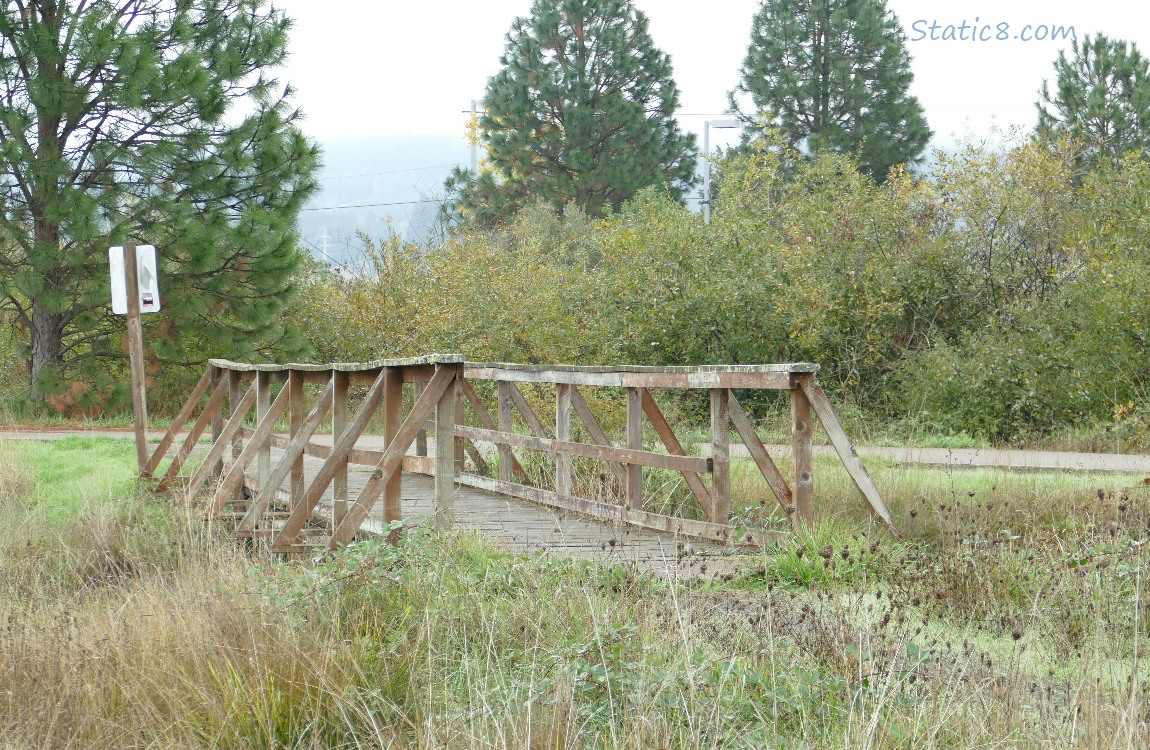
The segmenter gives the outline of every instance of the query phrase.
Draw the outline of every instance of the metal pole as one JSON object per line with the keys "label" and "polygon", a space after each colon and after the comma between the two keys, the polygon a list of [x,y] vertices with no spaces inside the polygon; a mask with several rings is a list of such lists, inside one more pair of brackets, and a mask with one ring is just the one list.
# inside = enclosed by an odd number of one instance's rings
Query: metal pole
{"label": "metal pole", "polygon": [[128,308],[127,318],[131,371],[131,384],[134,412],[134,422],[138,467],[142,475],[148,462],[147,445],[147,412],[145,374],[139,292],[136,245],[132,242],[125,242],[124,247],[125,274]]}
{"label": "metal pole", "polygon": [[711,121],[707,120],[704,124],[704,155],[705,163],[704,186],[704,224],[710,224],[711,202],[711,164],[709,156],[710,152],[709,143],[709,136]]}
{"label": "metal pole", "polygon": [[470,145],[471,171],[473,174],[477,172],[477,140],[478,136],[477,127],[477,108],[478,104],[477,100],[471,100],[471,120],[469,124],[471,131]]}

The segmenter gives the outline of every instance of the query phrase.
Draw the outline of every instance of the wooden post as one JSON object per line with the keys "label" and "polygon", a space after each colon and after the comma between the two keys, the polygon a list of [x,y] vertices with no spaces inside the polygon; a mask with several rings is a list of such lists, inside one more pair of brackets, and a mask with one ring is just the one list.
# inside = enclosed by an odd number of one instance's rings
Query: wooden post
{"label": "wooden post", "polygon": [[813,527],[813,490],[812,443],[813,425],[811,417],[811,405],[803,387],[803,381],[812,379],[812,375],[808,373],[794,373],[796,386],[790,390],[791,406],[793,474],[793,496],[796,518],[809,529]]}
{"label": "wooden post", "polygon": [[[384,449],[386,450],[395,440],[400,427],[403,422],[403,368],[386,368],[384,374],[383,397],[382,405],[383,411]],[[392,478],[383,490],[384,506],[384,523],[402,520],[402,472],[398,471]],[[391,542],[398,542],[398,533],[388,535]],[[421,387],[416,390],[422,391]]]}
{"label": "wooden post", "polygon": [[[237,412],[243,394],[241,373],[237,371],[229,371],[229,417],[233,417]],[[231,441],[231,455],[233,464],[243,451],[243,439],[242,432],[237,429]],[[232,500],[243,501],[242,487],[236,486]],[[252,385],[248,388],[258,397],[257,383],[254,379]]]}
{"label": "wooden post", "polygon": [[[294,439],[299,432],[305,419],[304,406],[304,372],[296,370],[290,370],[288,378],[289,400],[288,404],[289,416],[289,436]],[[290,505],[293,510],[303,500],[305,489],[304,464],[304,457],[301,453],[293,462],[290,474]]]}
{"label": "wooden post", "polygon": [[442,367],[456,367],[459,371],[453,383],[449,383],[435,406],[435,502],[434,521],[436,529],[451,529],[454,518],[454,494],[456,471],[455,448],[455,410],[460,377],[462,376],[462,366],[439,366]]}
{"label": "wooden post", "polygon": [[[507,381],[498,381],[498,409],[499,431],[505,433],[512,433],[512,418],[511,383]],[[512,482],[512,472],[513,454],[511,446],[502,444],[498,446],[499,464],[499,481]],[[522,482],[527,483],[526,476]]]}
{"label": "wooden post", "polygon": [[[211,431],[212,437],[211,442],[213,446],[219,439],[222,432],[224,422],[221,403],[211,414]],[[214,368],[214,373],[212,381],[213,394],[217,387],[224,388],[225,381],[230,383],[226,374],[218,368]],[[218,474],[222,467],[222,463],[213,468],[213,473]]]}
{"label": "wooden post", "polygon": [[141,316],[139,304],[139,290],[136,245],[132,242],[127,242],[123,245],[128,308],[127,323],[129,343],[131,371],[131,383],[134,411],[134,423],[138,469],[142,476],[145,472],[148,463],[147,440],[147,410],[145,372]]}
{"label": "wooden post", "polygon": [[[333,371],[332,376],[333,390],[332,423],[333,444],[344,431],[348,423],[348,393],[350,377],[347,371]],[[339,464],[333,483],[333,507],[332,512],[333,530],[341,523],[346,512],[348,497],[348,463],[345,457]]]}
{"label": "wooden post", "polygon": [[[572,385],[559,383],[556,387],[556,440],[567,442],[571,441]],[[572,467],[572,460],[570,455],[562,454],[555,454],[556,482],[556,492],[561,495],[573,495]]]}
{"label": "wooden post", "polygon": [[[642,422],[643,418],[642,398],[643,388],[627,388],[626,448],[637,450],[643,450]],[[626,464],[626,471],[627,479],[625,488],[627,503],[630,508],[637,510],[643,510],[642,466],[638,464]]]}
{"label": "wooden post", "polygon": [[[455,392],[455,409],[453,421],[453,425],[465,425],[464,400],[462,394],[462,376],[456,381]],[[454,475],[457,479],[463,471],[466,452],[466,441],[463,437],[457,436],[454,440],[454,449],[455,471]]]}
{"label": "wooden post", "polygon": [[729,391],[725,388],[710,389],[712,445],[712,489],[711,522],[725,524],[731,511],[730,488],[729,436],[730,428],[729,403]]}
{"label": "wooden post", "polygon": [[[425,457],[428,456],[427,430],[421,427],[417,434],[415,442],[416,452],[417,456]],[[420,381],[413,384],[413,401],[418,401],[426,385]]]}
{"label": "wooden post", "polygon": [[[257,424],[262,423],[268,413],[271,402],[271,373],[264,371],[258,371],[256,377],[257,397],[256,395]],[[257,457],[257,477],[260,490],[265,486],[271,471],[271,456],[270,433],[268,439],[263,441],[258,450]]]}

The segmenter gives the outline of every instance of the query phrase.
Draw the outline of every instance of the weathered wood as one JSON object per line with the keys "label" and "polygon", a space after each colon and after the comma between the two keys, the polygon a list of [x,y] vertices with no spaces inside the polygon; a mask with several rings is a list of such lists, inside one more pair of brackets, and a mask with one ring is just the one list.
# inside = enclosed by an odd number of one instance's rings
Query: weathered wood
{"label": "weathered wood", "polygon": [[[271,373],[258,372],[256,378],[257,395],[256,399],[257,423],[262,423],[266,417],[271,403]],[[266,437],[260,442],[257,460],[257,475],[262,482],[266,482],[271,469],[271,447]],[[270,437],[270,430],[267,436]]]}
{"label": "weathered wood", "polygon": [[[428,435],[426,427],[421,427],[417,433],[416,442],[416,454],[419,456],[427,456],[428,452],[427,437]],[[413,382],[413,394],[414,392],[413,402],[419,399],[425,386],[425,382]]]}
{"label": "weathered wood", "polygon": [[[613,445],[580,392],[577,386],[570,385],[571,404],[587,429],[592,441],[601,446],[609,446]],[[608,465],[618,481],[620,488],[626,485],[626,471],[622,464],[609,460]]]}
{"label": "weathered wood", "polygon": [[170,448],[176,436],[190,418],[211,383],[212,377],[212,368],[208,367],[193,389],[189,397],[172,421],[145,467],[143,475],[150,478],[154,473]]}
{"label": "weathered wood", "polygon": [[[571,389],[574,387],[569,384],[557,384],[556,389],[556,420],[555,433],[557,442],[571,442],[571,422],[572,400]],[[555,457],[556,491],[563,495],[571,495],[573,486],[572,467],[572,461],[569,455],[558,452]]]}
{"label": "weathered wood", "polygon": [[[458,385],[457,379],[445,388],[435,407],[435,440],[436,444],[435,467],[435,501],[434,526],[439,529],[449,529],[453,526],[454,516],[454,497],[455,481],[459,468],[455,447],[457,443],[455,427]],[[395,477],[400,476],[401,472],[395,471]]]}
{"label": "weathered wood", "polygon": [[[350,542],[386,484],[390,481],[392,473],[398,470],[407,447],[413,440],[419,428],[437,406],[447,389],[454,389],[454,383],[461,371],[461,366],[444,366],[437,371],[397,432],[396,438],[385,450],[382,459],[350,508],[344,520],[331,536],[330,545],[332,549]],[[300,526],[287,533],[287,527],[278,539],[282,542],[290,542],[302,526],[302,520]],[[314,506],[306,510],[309,515]],[[454,413],[454,404],[450,413]]]}
{"label": "weathered wood", "polygon": [[[348,394],[350,383],[350,374],[346,372],[332,371],[333,394],[332,413],[332,431],[335,436],[343,433],[347,426],[349,413]],[[333,498],[332,517],[333,529],[340,522],[345,514],[348,500],[348,461],[344,459],[338,463],[336,474],[333,483]]]}
{"label": "weathered wood", "polygon": [[753,532],[740,539],[735,539],[736,530],[730,525],[672,517],[618,505],[613,505],[578,497],[564,496],[543,489],[467,474],[460,477],[460,484],[527,500],[551,507],[572,511],[589,517],[612,522],[621,526],[631,525],[677,535],[688,538],[704,539],[733,546],[750,547],[761,547],[772,541],[785,540],[785,535],[775,532]]}
{"label": "weathered wood", "polygon": [[147,476],[146,469],[148,464],[147,441],[147,413],[146,378],[139,293],[136,243],[126,241],[123,246],[126,294],[128,307],[127,314],[127,330],[130,358],[131,385],[134,413],[134,427],[137,458],[137,469],[141,476]]}
{"label": "weathered wood", "polygon": [[[499,431],[504,434],[512,434],[512,416],[511,383],[504,381],[499,381],[497,385],[498,397],[497,405],[499,421]],[[498,446],[499,464],[499,477],[501,481],[510,482],[512,478],[512,464],[519,465],[515,458],[510,444],[500,442]],[[523,473],[519,475],[521,483],[528,483],[527,475]]]}
{"label": "weathered wood", "polygon": [[813,502],[814,487],[813,478],[813,453],[812,444],[813,424],[811,418],[811,404],[802,386],[803,380],[814,376],[808,375],[795,376],[798,387],[792,389],[790,396],[791,411],[793,496],[795,509],[792,524],[813,528],[814,521]]}
{"label": "weathered wood", "polygon": [[[643,451],[643,442],[642,421],[643,417],[642,400],[643,388],[632,387],[627,389],[626,442],[627,448],[633,451]],[[633,461],[628,461],[620,459],[621,463],[625,463],[627,479],[625,485],[625,493],[628,506],[634,510],[643,510],[643,501],[642,465]]]}
{"label": "weathered wood", "polygon": [[[383,456],[383,451],[357,448],[353,448],[347,452],[347,460],[350,465],[367,466],[376,466]],[[434,472],[434,462],[432,458],[409,455],[405,455],[402,466],[404,472],[422,473],[431,476]],[[332,446],[309,441],[305,446],[303,452],[305,456],[321,459],[326,459],[332,454]],[[286,436],[273,434],[269,439],[269,443],[272,447],[286,450],[292,441]],[[242,427],[242,431],[246,437],[254,436],[254,430]],[[253,481],[258,483],[258,478]]]}
{"label": "weathered wood", "polygon": [[329,383],[294,437],[289,438],[285,449],[285,454],[273,468],[266,484],[262,485],[255,499],[251,501],[247,513],[237,526],[237,530],[250,531],[275,497],[285,478],[287,478],[297,458],[303,454],[311,437],[331,408],[334,391],[334,383],[329,379]]}
{"label": "weathered wood", "polygon": [[[337,472],[339,464],[346,459],[377,409],[385,393],[385,386],[387,382],[387,368],[381,368],[374,383],[369,390],[355,417],[344,432],[335,441],[330,454],[313,479],[305,494],[302,502],[292,509],[292,514],[276,538],[276,543],[289,542],[300,532]],[[344,519],[345,523],[351,512],[350,505]]]}
{"label": "weathered wood", "polygon": [[[474,414],[482,427],[489,429],[497,429],[497,425],[474,389],[466,380],[460,379],[460,385],[461,403],[465,400],[470,403]],[[469,439],[466,443],[468,452],[476,466],[478,472],[486,474],[491,471],[485,457],[476,448]],[[512,456],[512,469],[520,477],[527,476],[516,459]],[[462,419],[458,423],[463,424]]]}
{"label": "weathered wood", "polygon": [[730,418],[754,462],[785,513],[793,520],[794,507],[792,493],[783,476],[771,458],[744,409],[733,394],[729,394],[729,410]]}
{"label": "weathered wood", "polygon": [[[304,389],[305,373],[293,369],[289,374],[287,388],[289,392],[289,435],[293,437],[298,434],[305,418],[304,409]],[[302,501],[305,487],[304,460],[301,453],[294,461],[290,473],[290,502],[293,507]],[[327,375],[329,382],[331,376]]]}
{"label": "weathered wood", "polygon": [[254,403],[255,399],[255,386],[250,386],[243,397],[234,406],[231,416],[222,428],[220,437],[211,447],[206,459],[189,482],[186,493],[187,498],[194,498],[210,476],[214,475],[214,466],[221,461],[225,453],[229,448],[234,437],[236,437],[244,419]]}
{"label": "weathered wood", "polygon": [[[381,407],[383,411],[384,449],[391,446],[403,422],[403,374],[401,369],[387,368],[384,373],[384,389]],[[385,523],[402,520],[402,474],[398,472],[385,487],[383,493]],[[399,536],[394,536],[391,541],[396,541]],[[427,451],[424,445],[424,456]],[[341,515],[340,524],[344,520]],[[338,522],[334,528],[340,527]]]}
{"label": "weathered wood", "polygon": [[[219,418],[222,402],[228,391],[228,383],[226,378],[216,377],[214,372],[212,380],[216,382],[212,393],[204,410],[193,425],[176,455],[158,484],[156,489],[160,492],[166,491],[180,470],[206,428],[209,422],[214,425]],[[218,435],[213,426],[213,446],[218,439]]]}
{"label": "weathered wood", "polygon": [[688,471],[698,473],[709,473],[712,459],[689,456],[679,456],[634,449],[569,442],[512,433],[499,432],[467,426],[456,426],[456,433],[476,441],[487,442],[500,446],[506,445],[558,455],[574,456],[677,471]]}
{"label": "weathered wood", "polygon": [[[642,396],[643,408],[644,412],[669,453],[673,455],[684,456],[688,455],[649,392],[644,390]],[[704,485],[698,474],[694,472],[683,472],[684,481],[708,517],[712,518],[712,499],[709,491]]]}
{"label": "weathered wood", "polygon": [[[775,370],[739,369],[709,370],[702,368],[579,368],[560,369],[555,367],[542,367],[530,369],[520,369],[501,364],[497,365],[467,363],[465,374],[466,379],[555,384],[559,383],[584,386],[664,388],[747,388],[786,389],[790,387],[790,370]],[[744,366],[750,368],[764,366]]]}
{"label": "weathered wood", "polygon": [[[265,407],[256,427],[246,445],[231,466],[209,503],[206,513],[209,517],[219,513],[229,498],[236,499],[237,490],[241,490],[247,467],[254,458],[264,450],[276,423],[287,407],[288,395],[285,388],[269,406]],[[236,432],[242,439],[244,429]],[[258,406],[259,393],[257,392],[256,398]]]}
{"label": "weathered wood", "polygon": [[853,482],[868,504],[873,514],[879,519],[892,535],[898,537],[898,531],[889,512],[881,498],[877,488],[841,425],[827,397],[812,375],[799,378],[799,385],[823,426],[831,442]]}
{"label": "weathered wood", "polygon": [[729,432],[730,425],[729,410],[729,391],[725,388],[717,388],[710,391],[711,413],[712,451],[713,466],[712,473],[712,500],[710,520],[715,523],[725,523],[729,517],[731,509],[730,490]]}
{"label": "weathered wood", "polygon": [[[222,404],[216,409],[211,418],[212,442],[213,446],[217,441],[222,431],[224,421],[223,417]],[[228,373],[224,371],[217,371],[217,380],[213,381],[213,390],[215,385],[220,384],[225,385],[225,393],[227,393],[227,384],[231,382]]]}
{"label": "weathered wood", "polygon": [[530,405],[521,391],[515,383],[509,383],[511,399],[519,413],[526,423],[529,429],[536,437],[544,438],[551,437],[550,432]]}

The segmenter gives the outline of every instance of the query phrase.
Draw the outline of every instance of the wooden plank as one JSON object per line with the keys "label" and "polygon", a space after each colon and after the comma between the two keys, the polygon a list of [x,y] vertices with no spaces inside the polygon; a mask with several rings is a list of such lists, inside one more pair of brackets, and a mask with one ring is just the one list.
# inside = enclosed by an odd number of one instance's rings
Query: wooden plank
{"label": "wooden plank", "polygon": [[[257,397],[256,403],[257,415],[257,425],[265,419],[271,404],[271,395],[272,373],[264,372],[258,372],[256,377]],[[266,436],[260,445],[257,460],[257,475],[260,481],[266,483],[271,469],[271,447]],[[246,435],[247,431],[241,430]],[[270,437],[270,430],[267,435]]]}
{"label": "wooden plank", "polygon": [[[452,528],[454,520],[454,501],[455,479],[458,472],[457,458],[455,449],[456,441],[455,423],[457,400],[458,382],[453,380],[445,389],[435,405],[435,441],[436,445],[435,466],[435,507],[433,518],[435,528],[445,530]],[[395,476],[400,476],[400,472],[396,471]]]}
{"label": "wooden plank", "polygon": [[622,372],[609,370],[589,371],[573,371],[549,369],[528,370],[510,369],[480,365],[476,366],[469,365],[466,370],[466,379],[528,383],[565,384],[584,386],[662,388],[709,388],[718,387],[733,388],[786,389],[790,387],[790,373],[785,371],[747,372]]}
{"label": "wooden plank", "polygon": [[[498,395],[499,432],[506,434],[512,434],[512,416],[511,383],[504,381],[499,381],[497,385]],[[518,465],[510,445],[506,443],[498,443],[499,465],[499,477],[501,481],[510,482],[512,478],[512,468],[513,462]],[[529,483],[525,473],[519,475],[520,481],[524,483]]]}
{"label": "wooden plank", "polygon": [[[332,413],[332,432],[336,435],[342,434],[348,423],[348,394],[350,383],[350,374],[346,372],[332,371],[333,394]],[[333,528],[341,521],[346,511],[348,499],[348,461],[345,459],[339,462],[333,484],[333,499],[332,518]]]}
{"label": "wooden plank", "polygon": [[[557,384],[556,389],[556,425],[555,429],[556,441],[561,442],[571,442],[571,422],[572,400],[571,391],[574,386],[567,384]],[[559,494],[568,495],[573,494],[572,460],[569,455],[558,453],[555,458],[556,490]]]}
{"label": "wooden plank", "polygon": [[881,498],[877,488],[837,418],[826,395],[811,375],[799,377],[799,385],[819,419],[857,489],[867,502],[872,512],[883,524],[893,536],[898,537],[898,531],[889,512]]}
{"label": "wooden plank", "polygon": [[529,430],[537,437],[542,438],[550,437],[550,432],[532,408],[518,387],[515,383],[509,383],[511,400],[528,426]]}
{"label": "wooden plank", "polygon": [[[688,455],[648,390],[644,390],[642,396],[643,408],[646,416],[670,454],[681,456]],[[697,472],[682,472],[685,482],[708,517],[712,517],[712,500],[709,490],[705,487]]]}
{"label": "wooden plank", "polygon": [[[223,424],[222,407],[222,403],[212,416],[211,426],[212,430],[212,444],[214,445],[218,439],[222,431]],[[224,371],[217,370],[217,380],[213,383],[225,384],[229,382],[228,374]],[[225,394],[226,392],[226,385],[225,386]]]}
{"label": "wooden plank", "polygon": [[813,424],[811,418],[811,405],[809,399],[801,385],[803,380],[812,375],[795,376],[798,386],[791,391],[791,414],[793,477],[793,495],[795,511],[792,517],[792,523],[796,528],[802,525],[809,529],[813,527],[814,520],[813,505],[814,487],[813,483],[812,444]]}
{"label": "wooden plank", "polygon": [[159,443],[145,467],[143,475],[150,478],[154,473],[170,448],[177,434],[190,418],[212,381],[212,368],[208,367],[193,389],[189,397],[175,417]]}
{"label": "wooden plank", "polygon": [[[384,382],[383,397],[381,406],[383,411],[384,450],[394,442],[399,429],[403,422],[403,374],[401,369],[387,367],[384,372]],[[384,489],[383,494],[385,523],[402,520],[402,474],[398,471]],[[390,540],[394,542],[398,540],[398,534]],[[340,523],[344,520],[341,516]]]}
{"label": "wooden plank", "polygon": [[[156,488],[160,492],[166,491],[179,472],[187,458],[210,422],[214,425],[217,421],[223,400],[228,391],[227,379],[213,375],[212,379],[215,384],[207,405],[193,426]],[[218,436],[213,426],[213,446]]]}
{"label": "wooden plank", "polygon": [[[490,414],[474,389],[466,380],[460,379],[461,394],[471,406],[481,427],[494,430],[498,429],[495,421]],[[467,441],[472,450],[468,452],[472,457],[479,472],[484,474],[489,473],[490,469],[486,461],[471,441]],[[522,479],[526,479],[526,473],[512,454],[511,459],[512,471]]]}
{"label": "wooden plank", "polygon": [[729,412],[731,421],[763,477],[782,508],[790,517],[795,510],[791,491],[785,479],[771,458],[744,409],[733,394],[729,394]]}
{"label": "wooden plank", "polygon": [[729,432],[730,425],[729,410],[729,391],[725,388],[710,389],[713,473],[712,474],[712,500],[710,520],[715,523],[725,523],[729,517],[731,509],[730,490]]}
{"label": "wooden plank", "polygon": [[[642,401],[643,388],[628,388],[626,406],[626,442],[627,448],[633,451],[642,451],[643,443],[642,422],[643,418]],[[628,506],[634,510],[643,510],[643,504],[642,465],[632,461],[621,460],[626,466],[625,494]]]}
{"label": "wooden plank", "polygon": [[[247,466],[263,449],[277,421],[287,407],[288,397],[287,390],[283,389],[271,405],[266,407],[255,430],[251,432],[251,438],[231,466],[209,503],[206,513],[209,517],[218,514],[229,498],[235,499],[237,490],[241,489]],[[256,401],[260,397],[257,391]],[[242,429],[239,434],[242,438]]]}
{"label": "wooden plank", "polygon": [[187,498],[194,498],[208,478],[215,473],[214,468],[218,462],[222,461],[225,452],[231,448],[232,440],[236,437],[244,419],[255,402],[255,389],[254,385],[248,388],[245,394],[234,407],[231,416],[222,428],[220,437],[212,446],[206,459],[189,482],[186,493]]}
{"label": "wooden plank", "polygon": [[[349,465],[376,466],[382,458],[384,451],[356,448],[348,451],[347,458]],[[421,473],[430,476],[434,473],[434,462],[431,458],[409,455],[405,455],[403,462],[403,472]],[[332,446],[308,441],[305,446],[303,452],[307,456],[323,459],[328,458],[332,452]],[[272,435],[269,439],[270,446],[286,450],[291,442],[287,436],[281,435]],[[255,432],[249,428],[241,428],[246,437],[251,437]]]}
{"label": "wooden plank", "polygon": [[[417,434],[416,441],[416,454],[419,456],[428,456],[427,437],[427,431],[426,427],[421,427]],[[419,399],[425,386],[425,382],[413,382],[413,389],[414,395],[413,402]]]}
{"label": "wooden plank", "polygon": [[[408,445],[412,442],[419,428],[437,406],[448,387],[454,389],[454,382],[462,370],[462,365],[443,367],[437,371],[397,432],[396,438],[385,450],[382,459],[350,508],[342,524],[336,529],[330,541],[330,546],[334,549],[351,541],[393,473],[398,470]],[[278,540],[290,543],[300,528],[295,528],[288,534],[281,534]]]}
{"label": "wooden plank", "polygon": [[571,511],[588,517],[611,522],[621,526],[628,525],[655,530],[682,537],[708,540],[733,546],[757,548],[774,541],[786,540],[786,534],[767,531],[750,533],[741,539],[735,540],[736,529],[730,525],[678,518],[577,497],[563,496],[546,490],[469,474],[460,477],[460,484],[531,501],[549,507]]}
{"label": "wooden plank", "polygon": [[334,389],[333,383],[329,379],[329,384],[315,404],[295,436],[290,438],[284,449],[285,453],[273,468],[266,485],[262,485],[255,499],[250,503],[248,511],[237,527],[237,531],[251,531],[261,515],[276,496],[285,478],[287,478],[297,458],[303,454],[311,437],[327,414],[332,404]]}
{"label": "wooden plank", "polygon": [[[597,420],[581,393],[576,385],[570,385],[571,404],[587,429],[591,438],[596,444],[604,446],[612,446],[613,444]],[[620,488],[626,485],[626,471],[622,464],[609,460],[608,465],[618,481]]]}
{"label": "wooden plank", "polygon": [[[298,434],[305,419],[304,408],[304,373],[293,369],[289,374],[287,388],[289,392],[289,435],[293,437]],[[305,481],[303,454],[300,454],[292,464],[290,475],[289,491],[291,499],[290,504],[293,507],[303,500]]]}
{"label": "wooden plank", "polygon": [[127,314],[127,333],[129,345],[131,390],[134,409],[134,420],[135,444],[137,456],[137,469],[141,476],[145,476],[148,463],[147,446],[147,420],[146,378],[139,292],[136,244],[132,242],[125,242],[122,247],[124,263],[126,295],[128,307]]}
{"label": "wooden plank", "polygon": [[[339,464],[346,459],[377,409],[384,395],[387,378],[387,368],[380,370],[375,382],[369,390],[356,416],[335,442],[327,459],[317,472],[306,492],[301,503],[292,509],[292,514],[277,537],[274,547],[282,542],[290,542],[303,528],[308,519],[337,472]],[[351,506],[349,506],[344,522],[351,515]]]}
{"label": "wooden plank", "polygon": [[465,426],[456,426],[456,433],[473,440],[492,443],[498,446],[507,445],[559,455],[569,455],[672,470],[700,473],[710,473],[712,459],[687,456],[676,456],[648,451],[555,440],[511,433],[500,432]]}

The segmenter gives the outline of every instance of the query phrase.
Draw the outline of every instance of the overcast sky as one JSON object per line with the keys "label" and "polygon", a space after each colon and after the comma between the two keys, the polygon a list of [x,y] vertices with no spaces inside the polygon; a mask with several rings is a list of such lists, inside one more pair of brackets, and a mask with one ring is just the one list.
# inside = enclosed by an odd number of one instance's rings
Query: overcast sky
{"label": "overcast sky", "polygon": [[[291,59],[280,75],[297,89],[296,101],[308,116],[304,128],[315,138],[425,134],[462,135],[469,101],[482,98],[487,79],[494,74],[513,18],[528,13],[532,0],[419,0],[411,3],[374,0],[273,0],[296,21],[291,38]],[[1142,50],[1150,52],[1150,4],[1117,1],[1017,0],[950,2],[887,0],[907,33],[915,80],[913,91],[923,104],[937,143],[948,143],[968,132],[984,138],[994,126],[1033,125],[1037,91],[1065,40],[1023,40],[1026,35],[1041,36],[1044,27],[1072,27],[1078,37],[1099,32],[1137,42]],[[760,0],[636,0],[636,5],[648,15],[655,44],[670,54],[681,97],[682,125],[700,133],[704,119],[721,117],[748,43],[750,22]],[[930,40],[931,26],[937,23],[934,35],[941,38],[949,24],[967,40]],[[1005,40],[971,41],[975,30],[983,37],[1007,36]]]}

